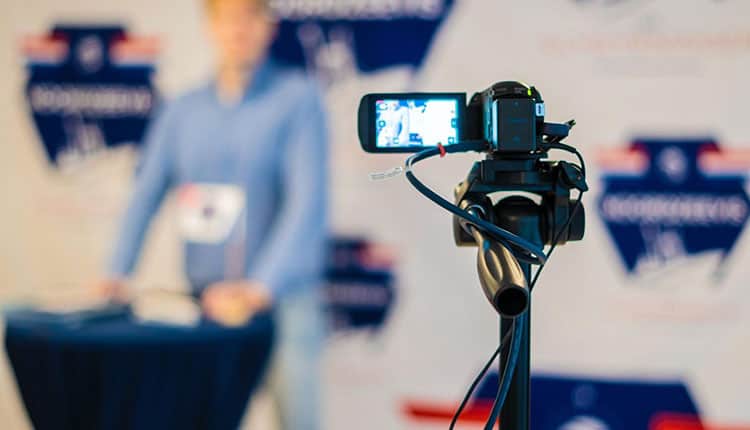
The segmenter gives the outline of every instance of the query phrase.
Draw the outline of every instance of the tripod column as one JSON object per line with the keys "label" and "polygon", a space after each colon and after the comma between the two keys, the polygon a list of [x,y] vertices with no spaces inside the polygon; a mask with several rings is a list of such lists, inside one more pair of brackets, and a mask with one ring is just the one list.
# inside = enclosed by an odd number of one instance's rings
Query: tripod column
{"label": "tripod column", "polygon": [[[531,304],[527,312],[519,318],[524,320],[523,338],[521,342],[521,348],[509,391],[501,412],[499,420],[501,430],[530,430],[530,424],[530,320]],[[501,340],[508,331],[512,330],[513,320],[501,318],[500,323],[500,334]],[[507,363],[508,356],[511,346],[509,341],[501,350],[500,377],[502,377],[503,363]],[[528,281],[530,278],[530,264],[521,264]]]}
{"label": "tripod column", "polygon": [[[530,430],[530,345],[532,300],[529,296],[529,307],[525,314],[518,319],[523,318],[524,327],[519,354],[509,392],[500,414],[500,424],[502,430]],[[495,208],[498,225],[518,235],[538,244],[542,244],[540,222],[542,212],[540,207],[531,200],[521,197],[511,197],[500,201]],[[501,339],[507,331],[512,330],[512,320],[501,318],[500,325]],[[520,264],[528,285],[531,281],[531,264],[521,262]],[[501,366],[506,362],[511,347],[510,342],[503,347],[501,354]]]}

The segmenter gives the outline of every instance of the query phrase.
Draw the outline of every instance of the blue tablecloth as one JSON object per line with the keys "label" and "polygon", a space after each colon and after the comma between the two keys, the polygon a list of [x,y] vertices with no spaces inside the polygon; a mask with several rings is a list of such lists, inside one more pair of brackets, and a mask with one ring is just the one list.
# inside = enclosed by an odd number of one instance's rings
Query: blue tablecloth
{"label": "blue tablecloth", "polygon": [[226,329],[206,321],[193,328],[137,323],[128,314],[75,324],[57,321],[27,312],[7,316],[6,348],[22,397],[32,423],[37,430],[84,429],[237,429],[251,394],[262,378],[271,353],[274,325],[270,315],[260,315],[242,329]]}

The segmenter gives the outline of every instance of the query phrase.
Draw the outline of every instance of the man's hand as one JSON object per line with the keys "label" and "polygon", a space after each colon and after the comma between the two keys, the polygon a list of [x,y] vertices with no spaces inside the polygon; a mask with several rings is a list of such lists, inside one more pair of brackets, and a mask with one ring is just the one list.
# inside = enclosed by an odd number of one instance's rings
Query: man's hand
{"label": "man's hand", "polygon": [[103,279],[94,283],[93,286],[94,293],[99,297],[118,303],[129,303],[132,297],[131,296],[129,288],[126,282],[121,279]]}
{"label": "man's hand", "polygon": [[266,287],[260,283],[248,281],[226,281],[213,284],[206,289],[202,296],[202,303],[204,311],[208,317],[226,326],[240,326],[246,324],[255,313],[269,308],[272,302],[270,293]]}

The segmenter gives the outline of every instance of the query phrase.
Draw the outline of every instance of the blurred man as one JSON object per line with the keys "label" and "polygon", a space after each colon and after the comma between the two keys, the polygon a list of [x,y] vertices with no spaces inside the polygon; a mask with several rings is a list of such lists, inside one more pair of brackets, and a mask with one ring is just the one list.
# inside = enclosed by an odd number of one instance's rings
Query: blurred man
{"label": "blurred man", "polygon": [[185,245],[185,270],[196,296],[200,295],[206,315],[220,322],[237,325],[246,322],[253,313],[273,307],[277,309],[278,335],[272,384],[284,429],[318,429],[318,360],[323,331],[316,290],[322,271],[326,216],[326,164],[327,158],[325,116],[317,86],[301,74],[285,70],[266,58],[276,28],[266,0],[205,0],[209,35],[219,55],[215,79],[170,103],[154,123],[148,135],[134,191],[109,268],[109,278],[102,287],[117,295],[123,295],[125,281],[134,269],[149,224],[168,190],[176,189],[181,229]]}
{"label": "blurred man", "polygon": [[409,108],[397,100],[386,103],[387,109],[378,112],[378,121],[383,121],[385,124],[384,128],[378,133],[378,147],[407,146],[410,144],[409,132],[410,134],[409,113]]}

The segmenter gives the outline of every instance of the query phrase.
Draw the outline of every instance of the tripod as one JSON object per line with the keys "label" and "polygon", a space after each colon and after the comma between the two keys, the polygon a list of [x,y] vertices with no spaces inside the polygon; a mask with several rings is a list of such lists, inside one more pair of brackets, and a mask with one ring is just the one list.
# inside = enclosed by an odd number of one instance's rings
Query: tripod
{"label": "tripod", "polygon": [[[541,155],[532,157],[489,159],[475,163],[466,180],[455,189],[457,205],[471,213],[535,244],[556,246],[565,242],[582,240],[585,228],[585,216],[579,199],[572,203],[570,196],[572,189],[587,190],[583,173],[575,166],[566,162],[540,161]],[[454,238],[458,246],[475,246],[479,247],[478,268],[480,282],[486,295],[500,315],[500,340],[504,339],[518,319],[523,319],[522,337],[514,371],[506,376],[512,379],[499,418],[503,430],[530,430],[530,289],[535,281],[531,277],[531,263],[524,261],[518,261],[504,241],[491,237],[463,219],[454,216]],[[538,201],[522,196],[514,195],[493,203],[489,196],[498,192],[527,192],[541,197]],[[501,350],[499,375],[503,376],[511,354],[511,345],[505,343]]]}

